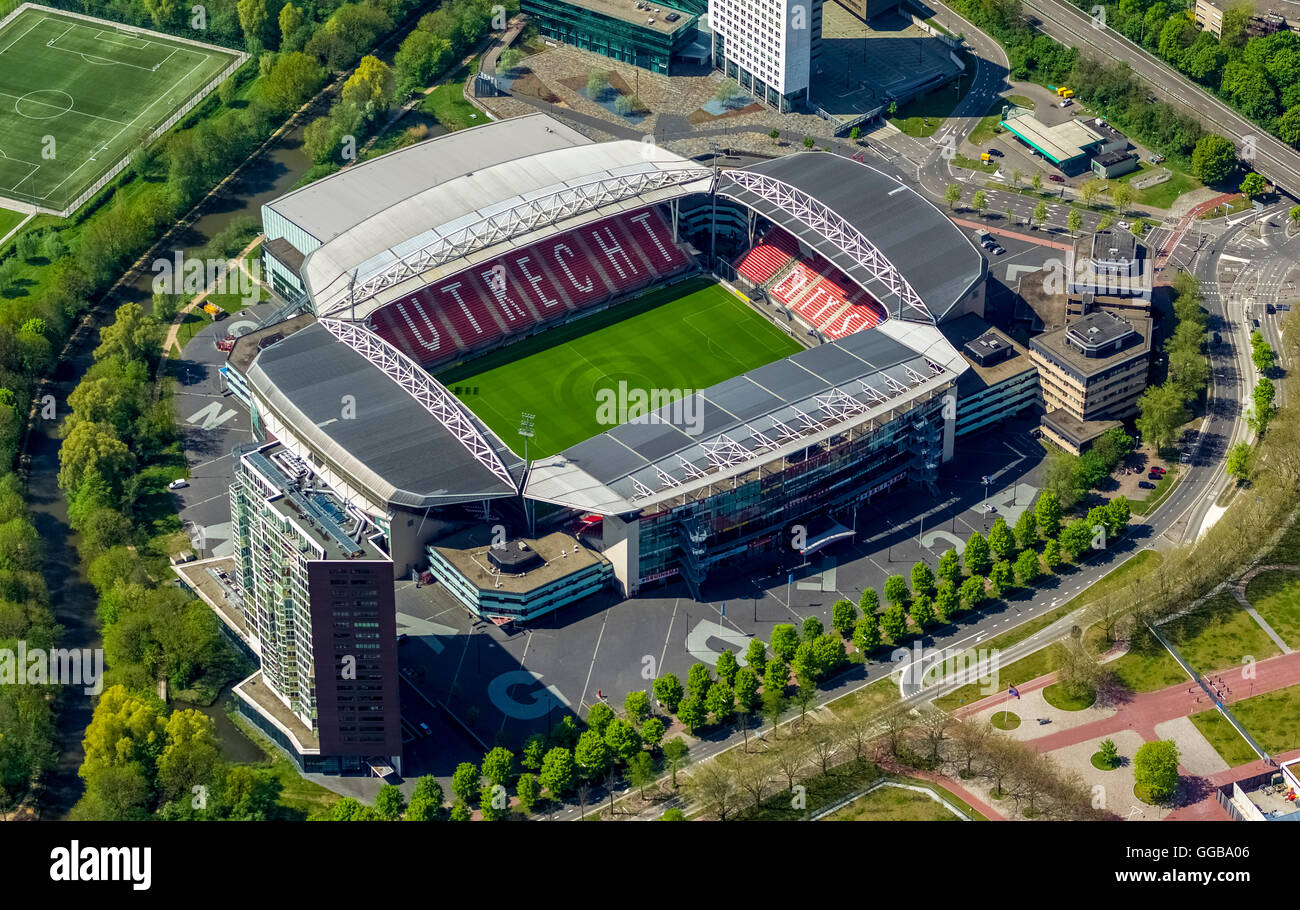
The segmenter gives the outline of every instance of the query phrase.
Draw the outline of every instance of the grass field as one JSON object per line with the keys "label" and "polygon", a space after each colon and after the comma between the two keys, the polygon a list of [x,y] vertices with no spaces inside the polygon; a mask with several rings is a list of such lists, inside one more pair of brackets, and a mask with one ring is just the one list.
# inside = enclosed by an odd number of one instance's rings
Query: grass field
{"label": "grass field", "polygon": [[114,23],[78,18],[39,6],[19,11],[0,28],[0,196],[56,210],[64,208],[126,156],[150,133],[236,59],[235,52],[215,47],[193,45],[150,32],[128,31]]}
{"label": "grass field", "polygon": [[[1295,726],[1295,719],[1300,710],[1300,684],[1247,698],[1230,705],[1231,710],[1241,724],[1267,753],[1274,755],[1300,747],[1300,733]],[[1255,760],[1258,757],[1236,731],[1214,708],[1191,716],[1191,720],[1231,767]]]}
{"label": "grass field", "polygon": [[600,420],[598,394],[605,390],[618,391],[620,382],[635,390],[673,390],[683,393],[699,390],[801,350],[800,346],[723,287],[701,280],[653,291],[632,302],[552,330],[442,372],[436,377],[449,388],[510,446],[522,451],[522,440],[517,433],[521,411],[536,414],[535,436],[529,447],[530,457],[545,457],[611,428]]}
{"label": "grass field", "polygon": [[[951,811],[930,796],[911,790],[889,786],[882,786],[822,819],[824,821],[959,821]],[[956,804],[960,802],[945,790],[941,794]],[[921,781],[917,781],[912,785],[930,786]],[[970,815],[982,818],[972,808]]]}
{"label": "grass field", "polygon": [[1276,570],[1261,573],[1252,580],[1246,590],[1247,598],[1263,618],[1291,648],[1300,648],[1300,575],[1290,571]]}

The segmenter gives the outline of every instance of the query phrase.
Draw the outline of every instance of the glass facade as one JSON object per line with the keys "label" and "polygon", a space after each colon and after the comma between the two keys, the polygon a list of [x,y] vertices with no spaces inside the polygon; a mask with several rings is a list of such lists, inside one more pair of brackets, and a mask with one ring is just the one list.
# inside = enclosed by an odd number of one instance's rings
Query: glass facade
{"label": "glass facade", "polygon": [[698,584],[715,569],[730,564],[740,564],[759,554],[786,548],[790,525],[815,521],[886,491],[900,483],[934,484],[942,457],[944,425],[943,396],[952,383],[937,388],[908,410],[855,426],[789,456],[757,466],[744,475],[672,501],[658,513],[640,516],[640,580],[649,581],[679,573]]}
{"label": "glass facade", "polygon": [[[596,9],[563,0],[522,0],[521,10],[530,16],[543,36],[661,74],[669,74],[672,55],[682,50],[694,41],[697,16],[683,4],[681,26],[672,32],[659,30],[604,13]],[[674,11],[670,4],[655,4],[667,12]]]}

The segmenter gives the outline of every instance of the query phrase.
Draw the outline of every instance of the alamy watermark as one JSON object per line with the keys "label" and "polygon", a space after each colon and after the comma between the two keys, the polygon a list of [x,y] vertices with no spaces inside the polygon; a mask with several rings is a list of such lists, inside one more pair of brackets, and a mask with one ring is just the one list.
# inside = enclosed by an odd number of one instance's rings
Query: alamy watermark
{"label": "alamy watermark", "polygon": [[638,424],[655,422],[666,423],[679,428],[688,435],[697,436],[703,432],[703,413],[702,400],[692,389],[648,389],[630,386],[626,381],[620,380],[616,388],[605,387],[596,391],[597,408],[596,421],[602,425],[613,426],[628,423]]}
{"label": "alamy watermark", "polygon": [[28,648],[25,641],[18,641],[17,649],[0,648],[0,685],[58,685],[81,686],[86,695],[99,695],[102,690],[104,656],[102,649],[59,649]]}

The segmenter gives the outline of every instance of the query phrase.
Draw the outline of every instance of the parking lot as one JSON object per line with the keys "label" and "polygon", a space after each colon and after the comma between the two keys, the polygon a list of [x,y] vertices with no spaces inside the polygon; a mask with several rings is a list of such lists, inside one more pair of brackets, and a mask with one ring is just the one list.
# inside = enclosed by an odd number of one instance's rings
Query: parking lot
{"label": "parking lot", "polygon": [[[1010,421],[1003,429],[958,441],[961,457],[943,472],[938,497],[912,488],[860,507],[856,522],[858,537],[817,554],[790,576],[731,579],[705,584],[703,602],[692,599],[683,583],[648,589],[638,598],[587,601],[510,631],[476,620],[438,586],[398,585],[398,630],[407,635],[398,648],[404,676],[404,712],[408,690],[446,708],[460,730],[458,749],[469,736],[483,749],[502,741],[516,746],[531,733],[544,731],[568,711],[580,716],[599,699],[619,709],[627,692],[649,688],[656,675],[671,671],[683,679],[693,662],[715,663],[721,648],[742,652],[752,636],[769,639],[772,626],[818,616],[828,628],[832,604],[843,596],[856,602],[865,586],[881,591],[888,575],[907,573],[921,557],[934,564],[948,547],[960,549],[972,531],[984,532],[999,515],[1012,524],[1037,496],[1044,450],[1029,434],[1036,421]],[[408,774],[421,772],[418,752]],[[439,755],[437,766],[455,767]]]}

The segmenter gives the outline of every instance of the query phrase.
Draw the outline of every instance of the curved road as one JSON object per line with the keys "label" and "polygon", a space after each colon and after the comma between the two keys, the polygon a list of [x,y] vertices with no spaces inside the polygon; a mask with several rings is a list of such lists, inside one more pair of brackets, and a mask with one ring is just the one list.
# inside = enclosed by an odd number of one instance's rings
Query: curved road
{"label": "curved road", "polygon": [[[1147,82],[1162,99],[1185,109],[1232,141],[1257,171],[1291,193],[1300,193],[1300,153],[1272,136],[1262,127],[1250,122],[1222,101],[1113,29],[1096,27],[1089,16],[1065,0],[1021,0],[1023,8],[1036,14],[1036,20],[1031,23],[1037,30],[1068,46],[1089,49],[1105,60],[1122,61]],[[1245,148],[1249,136],[1254,138],[1254,153],[1249,157]]]}

